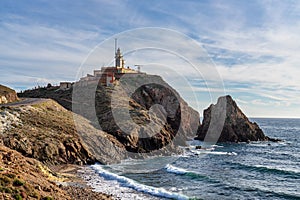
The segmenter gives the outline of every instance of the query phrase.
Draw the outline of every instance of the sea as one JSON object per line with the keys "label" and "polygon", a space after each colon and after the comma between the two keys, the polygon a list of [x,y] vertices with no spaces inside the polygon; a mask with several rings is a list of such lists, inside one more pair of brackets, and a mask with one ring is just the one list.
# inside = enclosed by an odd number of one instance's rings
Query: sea
{"label": "sea", "polygon": [[98,164],[90,166],[82,172],[88,184],[96,191],[111,194],[117,199],[141,199],[145,200],[170,199],[265,199],[300,199],[300,119],[282,119],[256,118],[250,120],[257,122],[267,136],[284,140],[281,142],[257,142],[233,144],[220,143],[212,146],[208,149],[202,150],[197,150],[194,146],[203,144],[199,141],[189,141],[190,146],[185,149],[185,154],[169,157],[156,157],[143,160],[126,160],[119,164],[105,166]]}

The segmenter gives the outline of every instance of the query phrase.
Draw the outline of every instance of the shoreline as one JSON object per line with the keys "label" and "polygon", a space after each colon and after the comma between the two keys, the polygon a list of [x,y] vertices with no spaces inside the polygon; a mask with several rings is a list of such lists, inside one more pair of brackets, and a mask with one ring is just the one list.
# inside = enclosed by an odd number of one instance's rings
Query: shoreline
{"label": "shoreline", "polygon": [[107,179],[98,174],[98,173],[90,167],[93,165],[87,165],[81,166],[77,165],[65,164],[63,165],[52,166],[48,167],[56,174],[56,176],[60,179],[55,181],[57,185],[69,195],[73,199],[79,200],[82,199],[87,200],[85,199],[114,200],[129,200],[133,199],[140,200],[157,200],[168,199],[161,197],[156,197],[146,193],[137,191],[133,188],[127,187],[121,183],[115,180]]}
{"label": "shoreline", "polygon": [[82,199],[86,200],[87,199],[108,200],[118,199],[112,196],[112,195],[94,191],[92,187],[88,185],[87,181],[83,179],[82,174],[78,171],[82,171],[89,166],[82,166],[69,164],[65,164],[63,165],[50,166],[51,171],[55,173],[58,177],[60,181],[55,181],[58,186],[64,191],[73,199],[79,200]]}
{"label": "shoreline", "polygon": [[164,189],[149,186],[127,177],[122,174],[114,173],[108,171],[102,168],[102,167],[106,168],[104,165],[94,165],[86,166],[83,170],[78,170],[78,174],[86,181],[88,186],[92,187],[94,191],[112,195],[112,197],[116,199],[129,200],[135,199],[136,200],[160,200],[175,199],[169,197],[163,196],[166,194],[159,194],[159,191]]}

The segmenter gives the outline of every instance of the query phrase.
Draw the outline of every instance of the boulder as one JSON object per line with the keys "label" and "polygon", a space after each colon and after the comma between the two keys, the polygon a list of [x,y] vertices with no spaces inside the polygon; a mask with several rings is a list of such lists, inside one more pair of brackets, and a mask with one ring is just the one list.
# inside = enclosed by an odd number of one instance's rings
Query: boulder
{"label": "boulder", "polygon": [[[226,96],[219,97],[218,101],[216,105],[211,105],[204,111],[203,116],[204,116],[202,124],[197,131],[197,135],[196,139],[201,140],[209,142],[238,142],[261,141],[266,141],[271,139],[264,135],[263,131],[255,122],[251,122],[241,110],[231,96],[228,95]],[[217,133],[213,136],[207,135],[214,127],[215,122],[219,123],[221,133]],[[214,137],[217,134],[218,138]]]}

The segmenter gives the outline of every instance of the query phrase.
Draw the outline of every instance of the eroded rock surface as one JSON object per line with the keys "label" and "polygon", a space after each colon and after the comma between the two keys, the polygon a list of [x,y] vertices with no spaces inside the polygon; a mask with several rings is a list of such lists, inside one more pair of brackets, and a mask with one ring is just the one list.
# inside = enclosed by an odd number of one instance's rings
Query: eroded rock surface
{"label": "eroded rock surface", "polygon": [[[158,76],[141,74],[122,78],[115,87],[95,86],[82,87],[78,86],[73,89],[73,112],[79,112],[100,127],[104,131],[115,137],[119,142],[123,144],[128,152],[135,153],[150,153],[158,150],[160,154],[179,151],[178,145],[185,145],[187,138],[194,138],[200,123],[198,113],[190,107],[187,104],[179,95],[179,94]],[[89,99],[90,94],[95,94],[94,98]]]}
{"label": "eroded rock surface", "polygon": [[[118,145],[121,144],[128,152],[137,153],[147,153],[161,149],[161,153],[180,150],[174,146],[185,145],[186,139],[195,137],[200,122],[199,117],[199,113],[191,108],[179,95],[175,90],[171,87],[159,76],[143,74],[131,74],[128,78],[122,77],[113,88],[96,84],[81,86],[75,83],[74,87],[66,91],[60,90],[56,87],[48,88],[40,88],[33,90],[28,90],[18,96],[27,97],[52,98],[68,109],[86,118],[91,121],[94,127],[107,133],[114,138]],[[121,106],[116,106],[118,109],[113,110],[113,103],[121,103]],[[120,112],[117,114],[113,115],[113,111]],[[169,149],[163,150],[167,145]]]}
{"label": "eroded rock surface", "polygon": [[[196,139],[210,141],[215,139],[219,142],[240,142],[259,141],[263,141],[271,139],[264,134],[260,127],[255,122],[251,122],[241,110],[231,96],[227,95],[219,98],[216,105],[210,105],[203,113],[204,118],[202,124],[199,129],[197,135],[198,135]],[[221,129],[221,133],[217,139],[212,136],[206,134],[211,130],[209,129],[214,129],[214,125],[210,123],[213,120],[216,122],[223,121]],[[224,121],[220,113],[220,112],[224,112]],[[220,118],[214,120],[212,116],[216,116]],[[214,112],[219,112],[215,114]],[[225,104],[221,106],[221,104]]]}
{"label": "eroded rock surface", "polygon": [[52,100],[49,100],[44,102],[33,105],[17,107],[4,107],[0,108],[0,136],[5,146],[20,152],[25,156],[33,158],[47,164],[64,164],[68,163],[75,164],[91,164],[97,161],[103,163],[110,163],[117,162],[124,158],[124,153],[125,149],[113,138],[104,132],[96,129],[90,124],[90,122],[82,117],[75,115],[76,118],[82,122],[80,127],[75,126],[73,119],[73,113],[67,110]]}

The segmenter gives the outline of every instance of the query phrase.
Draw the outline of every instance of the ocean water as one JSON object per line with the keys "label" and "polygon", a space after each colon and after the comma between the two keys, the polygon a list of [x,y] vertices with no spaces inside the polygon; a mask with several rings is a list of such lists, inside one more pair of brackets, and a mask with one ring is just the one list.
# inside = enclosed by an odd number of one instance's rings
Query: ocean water
{"label": "ocean water", "polygon": [[[117,165],[109,166],[94,165],[90,167],[88,175],[85,175],[87,181],[95,190],[112,194],[121,199],[206,199],[300,199],[300,119],[261,119],[250,119],[257,122],[264,131],[266,135],[284,140],[284,142],[275,143],[269,142],[253,142],[249,144],[244,143],[238,144],[218,144],[207,150],[196,150],[194,145],[201,145],[201,142],[191,142],[190,150],[186,150],[185,155],[173,157],[158,157],[143,161],[129,160]],[[153,166],[158,170],[149,171],[147,167]],[[139,169],[140,171],[131,171],[128,169]]]}

